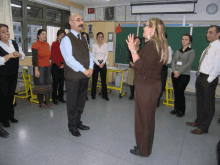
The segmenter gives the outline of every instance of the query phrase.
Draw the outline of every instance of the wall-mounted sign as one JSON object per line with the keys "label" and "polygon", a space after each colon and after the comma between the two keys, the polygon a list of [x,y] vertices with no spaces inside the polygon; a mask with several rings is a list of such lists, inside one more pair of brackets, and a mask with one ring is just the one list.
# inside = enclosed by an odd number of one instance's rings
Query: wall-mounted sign
{"label": "wall-mounted sign", "polygon": [[94,14],[94,10],[95,12],[94,8],[88,8],[88,14]]}

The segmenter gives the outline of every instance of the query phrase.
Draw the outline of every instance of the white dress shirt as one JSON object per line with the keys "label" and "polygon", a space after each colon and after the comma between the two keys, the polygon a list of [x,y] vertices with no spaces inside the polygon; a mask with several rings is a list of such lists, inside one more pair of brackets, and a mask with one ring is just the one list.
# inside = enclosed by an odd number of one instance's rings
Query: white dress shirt
{"label": "white dress shirt", "polygon": [[170,46],[168,46],[169,55],[169,59],[167,63],[167,65],[171,63],[172,59],[172,50]]}
{"label": "white dress shirt", "polygon": [[97,61],[99,60],[103,60],[104,65],[105,64],[108,58],[108,45],[105,43],[102,44],[100,48],[99,46],[96,42],[94,45],[93,43],[92,52],[94,61],[97,65],[101,64]]}
{"label": "white dress shirt", "polygon": [[[12,53],[16,51],[12,43],[12,40],[10,39],[8,40],[9,46],[8,45],[4,43],[0,40],[0,45],[7,53],[8,51],[8,54]],[[20,59],[24,59],[25,58],[25,54],[23,53],[22,48],[18,45],[19,50],[18,53],[20,53],[22,56],[21,55]],[[3,65],[5,65],[5,61],[6,62],[4,57],[0,57],[0,66]]]}
{"label": "white dress shirt", "polygon": [[[70,40],[68,36],[65,36],[61,41],[60,48],[62,55],[67,65],[75,71],[77,72],[81,71],[83,73],[85,70],[84,66],[82,65],[77,61],[76,60],[73,56],[72,53],[72,45]],[[93,70],[93,57],[91,53],[89,51],[90,55],[90,63],[89,68],[92,68]],[[77,31],[71,30],[71,33],[75,35],[74,36],[77,38],[79,37],[76,35],[80,34],[80,39],[82,39],[81,36],[81,34],[76,32]],[[89,48],[89,45],[88,46]]]}
{"label": "white dress shirt", "polygon": [[[211,46],[201,65],[199,72],[206,74],[210,75],[209,76],[207,80],[209,83],[213,81],[219,74],[220,76],[220,42],[219,40],[213,41],[215,42],[210,43]],[[204,50],[200,59],[201,61],[201,59],[204,54],[205,50]]]}

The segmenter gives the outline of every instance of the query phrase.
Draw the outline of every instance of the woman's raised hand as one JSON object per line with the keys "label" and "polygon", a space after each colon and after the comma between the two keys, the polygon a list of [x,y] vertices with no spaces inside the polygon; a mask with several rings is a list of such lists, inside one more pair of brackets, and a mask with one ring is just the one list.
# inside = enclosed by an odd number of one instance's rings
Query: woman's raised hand
{"label": "woman's raised hand", "polygon": [[128,45],[129,50],[132,52],[134,52],[136,50],[135,47],[134,36],[135,35],[132,34],[128,35],[128,39],[126,41]]}

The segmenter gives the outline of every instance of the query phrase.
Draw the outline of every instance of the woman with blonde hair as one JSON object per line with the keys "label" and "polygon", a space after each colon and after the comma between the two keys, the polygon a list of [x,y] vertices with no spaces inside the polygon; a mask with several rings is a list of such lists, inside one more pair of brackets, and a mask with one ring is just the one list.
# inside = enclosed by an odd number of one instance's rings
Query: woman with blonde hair
{"label": "woman with blonde hair", "polygon": [[133,60],[135,67],[134,66],[135,74],[135,78],[134,82],[136,90],[135,95],[135,133],[137,146],[134,147],[134,149],[130,150],[131,154],[147,157],[151,154],[152,150],[154,136],[155,124],[155,114],[156,106],[160,93],[162,89],[161,84],[161,75],[160,73],[163,65],[166,64],[169,58],[168,49],[168,45],[167,41],[165,37],[165,28],[164,24],[160,19],[156,18],[150,18],[143,28],[143,37],[147,39],[147,42],[139,54],[135,50],[134,35],[129,35],[126,41],[131,52]]}

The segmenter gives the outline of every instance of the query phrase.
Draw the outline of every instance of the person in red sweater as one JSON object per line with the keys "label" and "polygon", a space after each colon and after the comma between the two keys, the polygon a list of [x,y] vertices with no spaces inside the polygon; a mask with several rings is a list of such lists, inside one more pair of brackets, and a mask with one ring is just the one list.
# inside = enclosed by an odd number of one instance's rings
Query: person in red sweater
{"label": "person in red sweater", "polygon": [[[60,42],[62,38],[66,35],[66,32],[63,30],[58,30],[57,35],[57,41],[53,42],[51,48],[51,66],[52,64],[51,70],[53,81],[53,90],[52,95],[53,103],[55,104],[59,104],[58,101],[58,100],[63,103],[65,103],[66,102],[63,97],[64,95],[64,90],[63,92],[64,84],[64,73],[63,58],[60,49]],[[57,89],[58,91],[58,96],[57,93]]]}
{"label": "person in red sweater", "polygon": [[[46,42],[47,38],[46,34],[46,30],[42,29],[39,29],[37,35],[38,40],[32,45],[32,58],[34,77],[33,75],[34,83],[33,93],[38,95],[39,104],[41,108],[45,108],[50,107],[48,108],[53,108],[52,104],[50,102],[50,94],[52,91],[52,83],[50,67],[50,61],[51,53],[49,44]],[[45,95],[46,105],[44,102],[44,97]]]}

